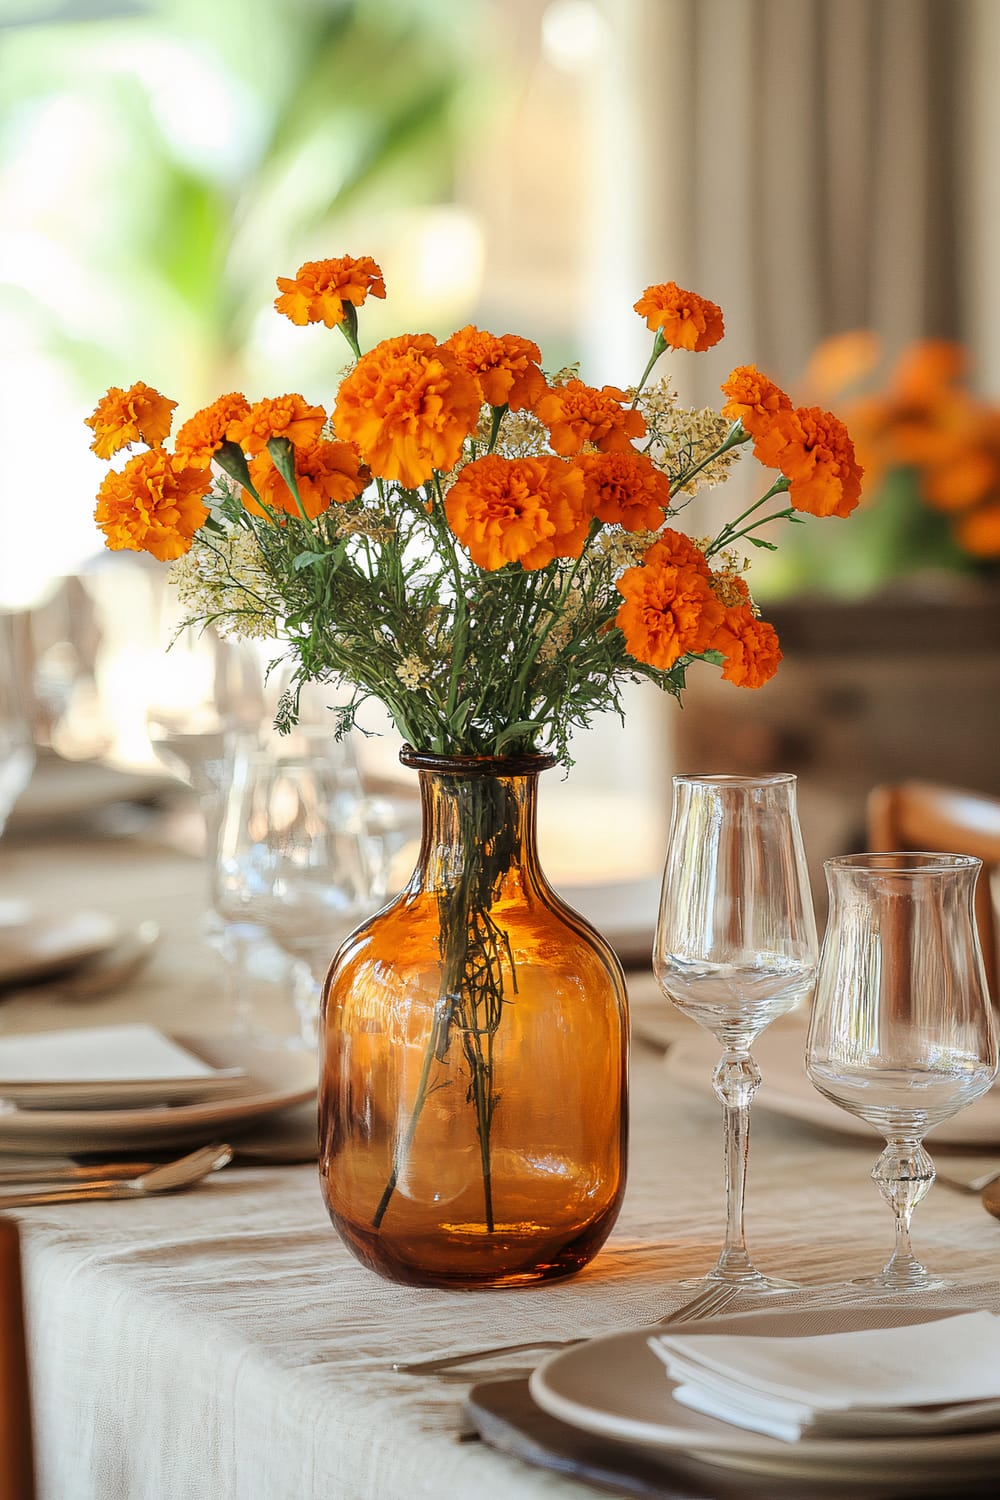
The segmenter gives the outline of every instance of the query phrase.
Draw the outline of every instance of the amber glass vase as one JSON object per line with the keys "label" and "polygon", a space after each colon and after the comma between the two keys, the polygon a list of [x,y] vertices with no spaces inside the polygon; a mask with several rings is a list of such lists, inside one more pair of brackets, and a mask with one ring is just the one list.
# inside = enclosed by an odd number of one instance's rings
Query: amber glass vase
{"label": "amber glass vase", "polygon": [[615,1223],[624,1190],[627,1128],[627,1008],[622,970],[607,941],[557,897],[540,870],[536,851],[535,800],[538,773],[554,762],[540,756],[501,759],[427,756],[404,748],[402,760],[420,773],[423,825],[419,865],[402,894],[349,938],[334,959],[324,992],[321,1038],[320,1166],[326,1204],[339,1233],[360,1260],[387,1278],[414,1284],[464,1286],[516,1285],[575,1273],[595,1255]]}

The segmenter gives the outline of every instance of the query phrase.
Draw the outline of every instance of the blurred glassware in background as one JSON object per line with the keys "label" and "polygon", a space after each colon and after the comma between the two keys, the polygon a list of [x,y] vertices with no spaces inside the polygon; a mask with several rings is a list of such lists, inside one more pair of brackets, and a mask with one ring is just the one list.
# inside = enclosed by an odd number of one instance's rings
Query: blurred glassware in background
{"label": "blurred glassware in background", "polygon": [[161,639],[172,641],[169,649],[150,659],[146,717],[150,745],[162,765],[196,792],[203,825],[200,829],[209,882],[204,928],[210,941],[221,941],[218,894],[215,886],[219,832],[232,771],[231,755],[234,736],[259,733],[265,714],[263,669],[260,657],[248,643],[224,640],[211,626],[199,630],[189,628],[176,635],[166,629]]}
{"label": "blurred glassware in background", "polygon": [[315,1047],[322,986],[331,960],[340,943],[383,899],[384,875],[371,863],[382,847],[369,839],[364,798],[351,739],[336,740],[328,726],[300,725],[285,737],[243,735],[235,738],[231,777],[221,827],[216,877],[217,907],[225,923],[230,1008],[246,1029],[261,1030],[245,998],[260,928],[295,961],[294,1000],[300,1023],[300,1045]]}
{"label": "blurred glassware in background", "polygon": [[0,835],[3,831],[13,805],[30,780],[35,761],[28,679],[30,657],[27,651],[23,616],[0,612]]}

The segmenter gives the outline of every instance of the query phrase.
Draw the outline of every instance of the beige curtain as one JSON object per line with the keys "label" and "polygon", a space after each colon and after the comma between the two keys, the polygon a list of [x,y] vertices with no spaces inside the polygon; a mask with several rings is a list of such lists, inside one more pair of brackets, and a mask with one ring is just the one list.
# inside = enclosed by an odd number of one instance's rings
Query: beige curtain
{"label": "beige curtain", "polygon": [[752,357],[780,381],[794,383],[815,343],[829,333],[864,326],[882,334],[890,350],[923,333],[970,336],[977,321],[962,296],[965,249],[957,231],[970,195],[982,193],[984,142],[976,159],[970,143],[983,128],[983,110],[971,98],[993,84],[983,40],[985,29],[1000,30],[1000,3],[992,0],[605,0],[608,23],[630,50],[642,125],[642,267],[651,280],[669,275],[722,303],[727,315],[727,343],[692,374],[691,397],[710,400],[728,367]]}

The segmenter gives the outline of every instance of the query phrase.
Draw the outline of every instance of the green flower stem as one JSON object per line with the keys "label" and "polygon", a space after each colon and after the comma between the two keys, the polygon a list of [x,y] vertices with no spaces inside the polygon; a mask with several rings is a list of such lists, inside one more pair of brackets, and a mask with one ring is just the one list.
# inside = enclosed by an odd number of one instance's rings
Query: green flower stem
{"label": "green flower stem", "polygon": [[[435,470],[433,490],[428,494],[432,504],[439,534],[444,538],[454,582],[456,618],[455,631],[455,645],[452,658],[449,691],[445,709],[446,716],[449,722],[456,708],[459,682],[464,668],[468,644],[468,617],[465,584],[451,532],[444,515],[444,502],[439,474]],[[437,748],[443,751],[446,747],[439,740]]]}
{"label": "green flower stem", "polygon": [[793,518],[797,515],[793,507],[788,507],[758,520],[741,531],[735,533],[727,540],[731,543],[744,537],[748,537],[762,527],[774,521]]}
{"label": "green flower stem", "polygon": [[357,360],[361,358],[361,351],[358,340],[358,325],[357,310],[352,302],[343,302],[344,316],[343,320],[337,325]]}
{"label": "green flower stem", "polygon": [[723,443],[706,457],[677,477],[672,486],[672,490],[679,491],[693,479],[721,456],[733,448],[750,441],[750,434],[746,433],[738,420],[732,426]]}
{"label": "green flower stem", "polygon": [[493,453],[503,418],[509,409],[506,404],[500,407],[491,407],[491,429],[486,453]]}
{"label": "green flower stem", "polygon": [[663,335],[662,329],[657,329],[655,334],[652,353],[636,388],[636,393],[631,404],[631,409],[635,408],[647,380],[658,360],[667,347],[666,341]]}
{"label": "green flower stem", "polygon": [[[566,576],[562,587],[550,608],[550,619],[539,635],[535,637],[533,646],[526,655],[514,683],[515,690],[523,691],[529,674],[547,637],[558,621],[560,612],[568,596],[581,567],[586,551],[586,545]],[[595,531],[592,525],[591,534]]]}
{"label": "green flower stem", "polygon": [[785,475],[779,475],[770,488],[749,507],[732,521],[725,524],[708,548],[706,555],[710,556],[733,541],[766,522],[762,520],[755,522],[752,527],[737,531],[741,524],[775,496],[788,490],[790,482]]}
{"label": "green flower stem", "polygon": [[390,1173],[372,1218],[373,1227],[379,1229],[408,1162],[423,1109],[432,1089],[441,1085],[433,1080],[434,1063],[446,1065],[456,1029],[459,1033],[470,1076],[468,1098],[475,1111],[483,1190],[484,1225],[487,1233],[495,1233],[491,1153],[491,1130],[496,1101],[493,1085],[493,1038],[500,1023],[505,997],[505,969],[509,972],[512,992],[517,993],[517,978],[507,937],[491,916],[491,908],[519,847],[519,806],[516,794],[501,777],[486,776],[467,780],[445,778],[438,796],[449,801],[453,835],[462,853],[461,872],[452,885],[442,878],[437,894],[441,964],[439,995],[411,1112]]}

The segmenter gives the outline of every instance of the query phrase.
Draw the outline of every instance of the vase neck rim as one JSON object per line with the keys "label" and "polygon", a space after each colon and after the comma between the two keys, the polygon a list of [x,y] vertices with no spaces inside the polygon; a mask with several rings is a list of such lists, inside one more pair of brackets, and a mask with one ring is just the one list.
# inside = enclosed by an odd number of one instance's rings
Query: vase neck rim
{"label": "vase neck rim", "polygon": [[538,773],[554,766],[558,759],[555,755],[542,753],[529,753],[507,756],[497,756],[462,754],[451,755],[422,752],[405,743],[398,754],[402,764],[413,769],[464,778],[520,776]]}

